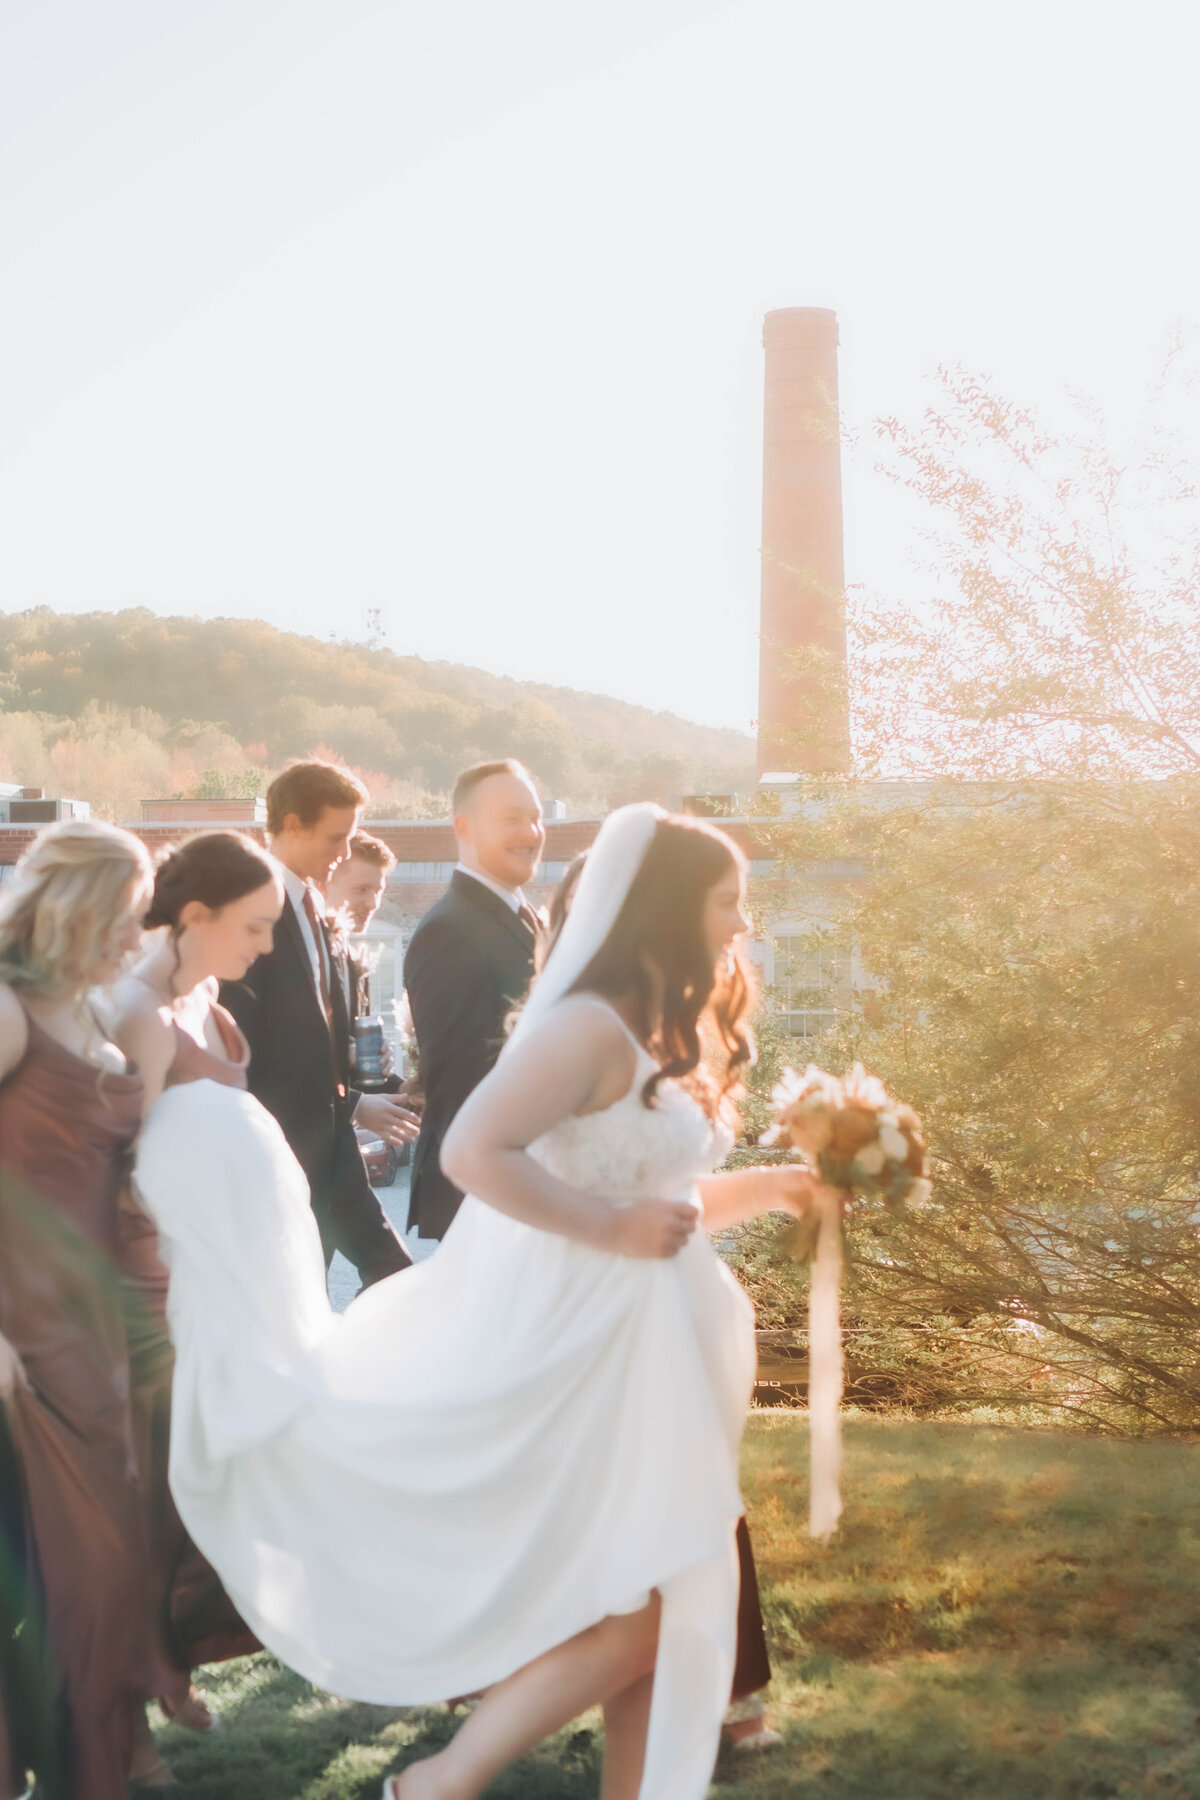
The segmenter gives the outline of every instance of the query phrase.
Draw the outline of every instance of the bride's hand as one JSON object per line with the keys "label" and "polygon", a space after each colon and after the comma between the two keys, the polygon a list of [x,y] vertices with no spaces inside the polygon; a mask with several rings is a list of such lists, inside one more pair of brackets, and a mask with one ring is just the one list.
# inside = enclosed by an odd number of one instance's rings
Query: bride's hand
{"label": "bride's hand", "polygon": [[835,1190],[827,1189],[811,1171],[802,1165],[789,1164],[759,1171],[763,1185],[764,1209],[784,1210],[796,1218],[802,1218],[811,1211],[818,1196],[823,1193],[837,1192],[842,1214],[849,1212],[851,1195]]}
{"label": "bride's hand", "polygon": [[633,1258],[650,1259],[669,1259],[680,1251],[696,1229],[700,1216],[700,1210],[692,1203],[649,1200],[615,1210],[610,1241],[606,1247],[618,1254]]}
{"label": "bride's hand", "polygon": [[27,1389],[29,1385],[23,1364],[15,1348],[7,1338],[0,1334],[0,1403],[9,1400],[18,1389]]}

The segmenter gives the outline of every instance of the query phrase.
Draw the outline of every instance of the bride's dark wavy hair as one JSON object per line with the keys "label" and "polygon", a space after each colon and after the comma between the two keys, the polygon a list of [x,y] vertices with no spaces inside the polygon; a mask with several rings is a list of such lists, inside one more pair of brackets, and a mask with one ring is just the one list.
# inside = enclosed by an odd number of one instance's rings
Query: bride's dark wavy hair
{"label": "bride's dark wavy hair", "polygon": [[669,1079],[685,1082],[712,1117],[741,1092],[741,1074],[754,1058],[753,1040],[744,1022],[755,1000],[752,979],[740,951],[731,950],[726,966],[718,969],[709,950],[704,925],[705,906],[713,886],[745,862],[735,844],[715,826],[696,818],[675,816],[660,821],[611,933],[570,990],[618,998],[633,994],[638,1008],[638,1035],[661,1066],[643,1087],[644,1104],[652,1107],[660,1082]]}

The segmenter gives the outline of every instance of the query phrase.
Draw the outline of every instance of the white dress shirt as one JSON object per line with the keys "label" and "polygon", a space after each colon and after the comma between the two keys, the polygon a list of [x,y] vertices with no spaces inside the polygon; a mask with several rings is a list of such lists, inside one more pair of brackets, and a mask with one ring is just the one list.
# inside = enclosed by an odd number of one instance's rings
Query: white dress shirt
{"label": "white dress shirt", "polygon": [[468,867],[460,860],[456,865],[456,872],[461,872],[490,890],[507,905],[514,914],[519,914],[522,906],[525,902],[523,893],[520,889],[514,890],[504,886],[482,872]]}

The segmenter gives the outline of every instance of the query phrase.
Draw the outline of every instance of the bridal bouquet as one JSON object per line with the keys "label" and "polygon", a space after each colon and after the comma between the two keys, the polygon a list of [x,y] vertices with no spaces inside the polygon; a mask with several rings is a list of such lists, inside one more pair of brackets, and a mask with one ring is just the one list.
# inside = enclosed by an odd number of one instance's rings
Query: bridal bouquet
{"label": "bridal bouquet", "polygon": [[882,1083],[858,1064],[841,1079],[810,1065],[801,1076],[789,1068],[773,1093],[775,1120],[760,1141],[765,1146],[784,1146],[801,1155],[822,1185],[811,1212],[795,1226],[791,1246],[794,1255],[814,1258],[809,1300],[810,1533],[828,1540],[843,1510],[840,1492],[841,1441],[839,1412],[844,1379],[840,1318],[842,1260],[842,1193],[849,1192],[880,1200],[893,1211],[924,1204],[931,1192],[921,1123],[914,1110],[890,1097]]}
{"label": "bridal bouquet", "polygon": [[881,1081],[857,1064],[841,1079],[810,1064],[802,1075],[788,1068],[771,1095],[776,1107],[774,1123],[759,1141],[766,1146],[785,1146],[801,1153],[814,1174],[827,1186],[882,1200],[893,1211],[924,1205],[931,1193],[921,1121],[911,1107],[890,1097]]}

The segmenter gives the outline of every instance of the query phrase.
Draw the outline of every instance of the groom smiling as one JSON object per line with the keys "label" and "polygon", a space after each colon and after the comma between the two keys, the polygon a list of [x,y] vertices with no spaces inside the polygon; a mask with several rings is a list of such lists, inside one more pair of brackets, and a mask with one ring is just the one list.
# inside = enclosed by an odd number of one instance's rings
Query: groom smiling
{"label": "groom smiling", "polygon": [[522,892],[536,872],[546,842],[541,803],[528,771],[513,758],[476,764],[459,775],[451,802],[459,859],[448,890],[419,923],[405,956],[404,975],[417,1043],[420,1077],[426,1103],[414,1159],[409,1220],[422,1237],[444,1237],[463,1197],[440,1169],[441,1142],[459,1108],[495,1063],[503,1043],[506,1015],[523,999],[532,979],[541,921]]}

